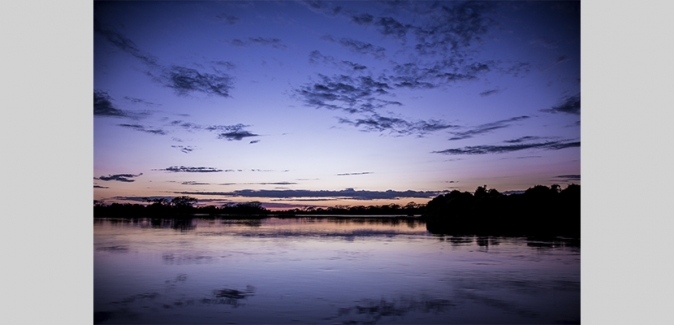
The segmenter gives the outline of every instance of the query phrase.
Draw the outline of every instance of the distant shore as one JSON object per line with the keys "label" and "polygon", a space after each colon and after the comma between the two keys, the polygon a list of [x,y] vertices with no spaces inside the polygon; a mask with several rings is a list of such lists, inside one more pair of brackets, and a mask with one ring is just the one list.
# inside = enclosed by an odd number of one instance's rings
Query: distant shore
{"label": "distant shore", "polygon": [[229,204],[218,207],[214,206],[197,207],[197,198],[182,196],[169,201],[165,199],[147,200],[147,204],[123,204],[115,203],[107,205],[94,201],[94,218],[124,218],[128,219],[147,218],[168,218],[183,219],[202,218],[225,219],[304,218],[333,218],[412,219],[425,221],[429,232],[439,234],[484,234],[566,236],[580,239],[580,212],[581,194],[579,185],[572,184],[563,189],[556,184],[550,187],[537,185],[520,194],[505,195],[494,189],[489,189],[485,186],[478,187],[474,193],[454,191],[434,198],[424,205],[412,203],[402,206],[396,204],[376,206],[368,206],[292,209],[280,211],[269,211],[259,202],[252,202]]}

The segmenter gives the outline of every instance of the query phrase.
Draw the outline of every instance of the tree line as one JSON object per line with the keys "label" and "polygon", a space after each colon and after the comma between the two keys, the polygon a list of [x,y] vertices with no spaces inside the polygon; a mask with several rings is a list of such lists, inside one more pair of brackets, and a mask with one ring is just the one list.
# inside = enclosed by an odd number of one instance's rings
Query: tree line
{"label": "tree line", "polygon": [[339,205],[332,207],[309,207],[289,209],[271,212],[259,202],[228,203],[218,206],[197,206],[198,199],[187,196],[179,196],[170,200],[165,198],[145,199],[145,204],[105,204],[99,201],[94,201],[94,217],[136,218],[155,217],[167,218],[222,217],[250,218],[310,216],[315,215],[376,215],[399,216],[418,216],[420,220],[426,221],[427,229],[432,233],[440,234],[449,233],[453,234],[528,235],[532,234],[569,236],[579,238],[580,234],[580,218],[581,198],[580,185],[572,184],[563,189],[557,184],[550,186],[536,185],[519,194],[506,195],[494,189],[488,189],[486,185],[478,187],[474,193],[454,191],[435,197],[426,204],[409,203],[405,205],[391,204],[386,205],[356,206]]}
{"label": "tree line", "polygon": [[547,235],[561,235],[579,238],[580,234],[581,194],[579,185],[572,184],[563,189],[558,184],[550,187],[539,185],[530,188],[521,194],[505,195],[494,189],[487,189],[486,185],[478,187],[474,194],[466,192],[453,191],[444,195],[438,196],[427,203],[424,216],[427,220],[427,229],[433,233],[454,233],[502,235],[528,235],[532,234]]}

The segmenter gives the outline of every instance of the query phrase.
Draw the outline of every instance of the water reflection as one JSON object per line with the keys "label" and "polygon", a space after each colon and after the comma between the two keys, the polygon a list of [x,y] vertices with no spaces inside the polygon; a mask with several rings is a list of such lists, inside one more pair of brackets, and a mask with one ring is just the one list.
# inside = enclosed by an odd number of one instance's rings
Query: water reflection
{"label": "water reflection", "polygon": [[427,297],[412,297],[402,296],[397,299],[386,299],[382,298],[378,300],[364,299],[354,306],[350,307],[339,308],[336,316],[332,317],[324,318],[324,320],[337,321],[341,321],[341,324],[375,324],[381,321],[385,322],[389,322],[397,317],[402,317],[411,312],[432,313],[443,313],[455,305],[451,301],[444,299],[435,299]]}
{"label": "water reflection", "polygon": [[420,220],[402,218],[398,220],[329,218],[271,218],[254,220],[174,219],[133,219],[128,222],[96,220],[94,224],[94,324],[228,323],[339,323],[343,324],[436,323],[572,323],[580,321],[580,242],[565,238],[503,237],[499,236],[431,234]]}
{"label": "water reflection", "polygon": [[224,289],[214,290],[213,294],[217,299],[213,300],[209,299],[202,299],[202,303],[209,303],[214,302],[220,304],[224,304],[231,305],[235,307],[238,307],[242,305],[240,301],[245,299],[250,296],[254,296],[255,288],[252,286],[248,285],[244,291],[233,289],[226,288]]}

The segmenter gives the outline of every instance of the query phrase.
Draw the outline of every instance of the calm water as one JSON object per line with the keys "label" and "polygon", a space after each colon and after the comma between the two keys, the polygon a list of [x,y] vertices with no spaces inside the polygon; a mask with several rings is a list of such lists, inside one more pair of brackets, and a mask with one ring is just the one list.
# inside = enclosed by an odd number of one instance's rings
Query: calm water
{"label": "calm water", "polygon": [[94,221],[94,321],[101,324],[131,323],[136,324],[254,324],[263,323],[286,324],[375,324],[526,323],[545,324],[576,323],[580,322],[580,249],[563,241],[537,241],[521,238],[437,236],[429,233],[423,222],[383,222],[372,219],[271,219],[251,222],[197,219],[189,221],[149,220],[132,221],[104,219]]}

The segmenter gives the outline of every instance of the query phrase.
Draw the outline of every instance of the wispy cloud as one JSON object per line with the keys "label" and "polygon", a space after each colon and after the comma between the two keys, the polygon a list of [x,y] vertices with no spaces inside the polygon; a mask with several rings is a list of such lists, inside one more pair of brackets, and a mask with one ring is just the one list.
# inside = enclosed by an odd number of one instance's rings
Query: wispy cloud
{"label": "wispy cloud", "polygon": [[569,181],[578,181],[581,179],[581,175],[577,175],[573,174],[575,175],[559,175],[554,177],[554,178]]}
{"label": "wispy cloud", "polygon": [[386,49],[383,47],[350,38],[342,38],[335,40],[331,35],[327,35],[322,37],[322,39],[328,41],[333,42],[339,44],[344,47],[355,53],[366,55],[371,55],[375,58],[382,59],[386,57],[385,53]]}
{"label": "wispy cloud", "polygon": [[191,146],[173,145],[171,145],[172,148],[176,148],[180,150],[181,152],[185,153],[189,153],[193,151],[195,149]]}
{"label": "wispy cloud", "polygon": [[351,16],[351,20],[355,23],[361,25],[368,25],[372,23],[375,17],[369,14],[365,13],[363,14],[353,15]]}
{"label": "wispy cloud", "polygon": [[452,53],[456,55],[465,55],[464,50],[470,47],[476,42],[480,42],[483,36],[488,32],[490,27],[495,26],[495,22],[490,16],[496,6],[496,3],[486,2],[467,1],[469,2],[442,2],[441,5],[430,13],[431,19],[422,25],[415,27],[415,35],[417,39],[416,49],[420,54],[425,55],[445,54]]}
{"label": "wispy cloud", "polygon": [[193,192],[191,191],[175,192],[176,194],[187,195],[229,196],[236,197],[280,198],[287,199],[310,198],[336,198],[362,200],[393,199],[406,198],[432,198],[444,192],[440,191],[393,191],[395,190],[379,191],[355,190],[352,188],[337,191],[323,190],[253,190],[247,189],[228,192]]}
{"label": "wispy cloud", "polygon": [[511,152],[530,149],[553,150],[559,150],[574,147],[580,147],[580,142],[549,141],[547,142],[537,143],[519,144],[494,146],[492,145],[468,146],[461,148],[455,148],[438,151],[434,151],[431,153],[436,153],[452,155],[471,155],[494,154]]}
{"label": "wispy cloud", "polygon": [[101,186],[96,184],[95,184],[94,183],[93,188],[99,188],[106,189],[110,187]]}
{"label": "wispy cloud", "polygon": [[144,112],[134,112],[117,108],[113,103],[113,99],[107,92],[100,90],[94,90],[94,111],[93,109],[94,116],[106,117],[115,117],[135,119],[139,119],[147,116],[150,113]]}
{"label": "wispy cloud", "polygon": [[568,56],[564,55],[562,55],[558,57],[553,64],[559,64],[570,60]]}
{"label": "wispy cloud", "polygon": [[94,116],[105,116],[126,117],[128,116],[126,112],[117,108],[112,104],[111,99],[107,92],[98,90],[94,90]]}
{"label": "wispy cloud", "polygon": [[229,132],[221,133],[218,136],[219,139],[225,139],[229,141],[235,140],[239,141],[247,137],[254,137],[259,136],[259,135],[252,133],[248,131],[233,131]]}
{"label": "wispy cloud", "polygon": [[143,104],[147,106],[159,106],[160,104],[153,103],[142,99],[125,96],[124,98],[132,103],[137,104]]}
{"label": "wispy cloud", "polygon": [[136,175],[132,174],[117,174],[105,176],[100,176],[94,179],[105,181],[109,181],[130,182],[134,182],[135,180],[130,178],[138,177],[144,174],[140,173]]}
{"label": "wispy cloud", "polygon": [[214,69],[214,73],[205,72],[183,66],[173,65],[162,70],[160,77],[155,79],[167,87],[172,88],[179,95],[183,96],[193,92],[200,92],[209,95],[217,95],[223,97],[229,97],[231,88],[233,88],[233,77],[223,72]]}
{"label": "wispy cloud", "polygon": [[529,118],[529,116],[520,116],[504,120],[483,124],[466,131],[458,132],[451,132],[454,136],[448,140],[460,140],[474,137],[474,136],[491,132],[500,129],[505,128],[510,126],[512,122],[524,120]]}
{"label": "wispy cloud", "polygon": [[240,21],[240,18],[239,18],[235,16],[224,13],[217,15],[216,18],[219,21],[221,21],[229,25],[231,25],[235,24]]}
{"label": "wispy cloud", "polygon": [[183,185],[210,185],[210,183],[204,183],[193,181],[187,181],[180,183]]}
{"label": "wispy cloud", "polygon": [[567,97],[563,100],[561,104],[548,109],[542,109],[541,112],[554,113],[563,113],[576,115],[580,115],[581,104],[580,99],[580,94],[575,95]]}
{"label": "wispy cloud", "polygon": [[[259,135],[243,129],[251,126],[249,125],[240,124],[230,125],[217,125],[205,126],[181,120],[174,120],[169,123],[169,126],[175,127],[179,127],[191,132],[196,131],[202,131],[219,132],[217,139],[225,139],[230,141],[235,140],[239,141],[247,137],[255,137]],[[180,145],[175,147],[181,147]]]}
{"label": "wispy cloud", "polygon": [[138,49],[133,41],[132,41],[116,31],[110,28],[105,27],[101,22],[94,18],[94,32],[101,35],[110,43],[119,49],[137,58],[150,67],[160,67],[157,63],[157,59],[153,56],[143,52]]}
{"label": "wispy cloud", "polygon": [[253,140],[249,142],[249,144],[253,144],[258,143],[261,141],[259,140]]}
{"label": "wispy cloud", "polygon": [[373,172],[357,172],[353,173],[345,173],[337,174],[337,176],[345,176],[362,175],[373,174]]}
{"label": "wispy cloud", "polygon": [[359,71],[367,69],[366,65],[359,64],[351,61],[345,60],[338,60],[331,56],[322,54],[319,50],[315,50],[309,53],[309,63],[315,63],[330,64],[336,67],[349,72],[355,71]]}
{"label": "wispy cloud", "polygon": [[164,130],[160,129],[150,129],[138,124],[118,124],[118,126],[120,126],[133,129],[137,131],[149,133],[159,135],[165,135],[166,133]]}
{"label": "wispy cloud", "polygon": [[355,126],[366,132],[389,132],[390,134],[401,135],[408,135],[415,134],[419,136],[422,136],[428,133],[457,127],[437,120],[421,121],[412,122],[401,118],[382,116],[378,114],[371,114],[370,116],[363,118],[353,120],[345,118],[338,118],[339,123]]}
{"label": "wispy cloud", "polygon": [[180,172],[201,173],[218,172],[222,172],[223,170],[212,167],[196,167],[176,166],[172,166],[164,169],[153,169],[159,171]]}
{"label": "wispy cloud", "polygon": [[276,38],[252,37],[244,40],[240,39],[233,39],[229,44],[236,46],[243,46],[258,45],[269,46],[278,49],[286,49],[287,47],[280,39]]}
{"label": "wispy cloud", "polygon": [[523,77],[525,76],[531,71],[532,67],[530,63],[526,62],[518,62],[509,67],[503,69],[502,72],[506,74],[511,75],[515,77]]}
{"label": "wispy cloud", "polygon": [[544,137],[534,136],[523,136],[525,137],[516,138],[518,139],[505,140],[502,142],[509,143],[520,143],[530,141],[545,139]]}
{"label": "wispy cloud", "polygon": [[500,92],[500,90],[496,89],[490,89],[492,90],[487,90],[480,93],[480,96],[484,97],[496,94]]}
{"label": "wispy cloud", "polygon": [[342,110],[349,113],[368,112],[372,112],[377,109],[391,105],[402,105],[400,102],[384,100],[376,98],[375,96],[388,94],[391,87],[386,81],[375,79],[369,76],[352,77],[347,75],[341,75],[330,77],[319,74],[320,81],[310,83],[297,89],[294,93],[308,106],[333,110]]}
{"label": "wispy cloud", "polygon": [[105,38],[106,40],[117,48],[135,57],[145,64],[148,68],[147,74],[155,81],[165,86],[173,89],[178,95],[182,96],[187,95],[193,92],[200,92],[209,95],[215,95],[223,97],[230,97],[229,93],[233,85],[233,77],[213,67],[212,72],[201,71],[196,69],[178,65],[163,66],[158,63],[156,57],[142,51],[136,47],[135,43],[118,32],[110,28],[105,27],[102,23],[95,19],[94,22],[94,31]]}
{"label": "wispy cloud", "polygon": [[378,31],[382,34],[387,36],[391,36],[400,39],[404,40],[407,35],[409,31],[413,30],[414,26],[410,24],[404,24],[395,19],[391,17],[380,17],[374,21],[374,25],[377,26]]}

